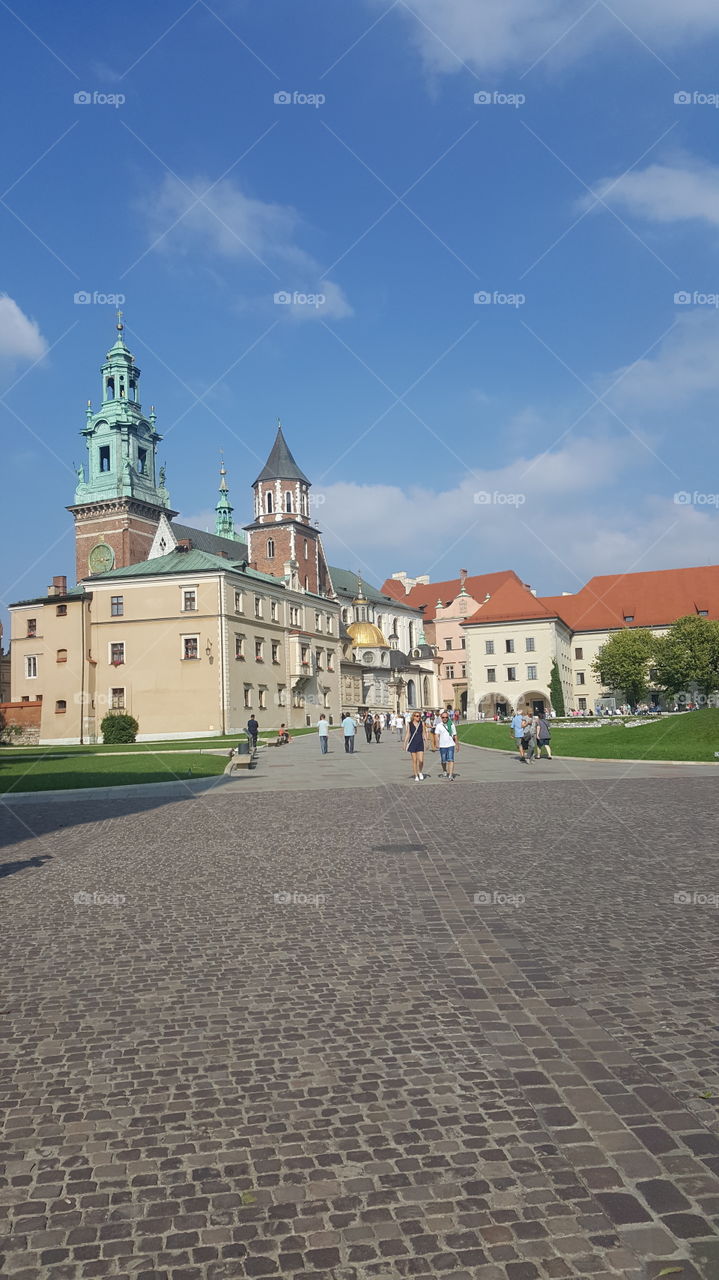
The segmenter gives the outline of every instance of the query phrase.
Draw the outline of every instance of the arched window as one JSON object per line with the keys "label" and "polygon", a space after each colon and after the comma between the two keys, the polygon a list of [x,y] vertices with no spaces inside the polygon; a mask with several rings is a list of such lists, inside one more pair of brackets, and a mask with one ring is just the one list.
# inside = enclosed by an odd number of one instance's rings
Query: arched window
{"label": "arched window", "polygon": [[408,705],[411,709],[416,706],[416,689],[414,680],[410,679],[407,683],[407,697]]}
{"label": "arched window", "polygon": [[136,393],[136,383],[132,378],[129,383],[129,396],[130,400],[134,401]]}
{"label": "arched window", "polygon": [[425,707],[428,707],[430,702],[431,692],[430,681],[428,676],[423,676],[423,702]]}
{"label": "arched window", "polygon": [[108,377],[106,381],[106,400],[114,399],[115,395],[115,389],[114,378]]}
{"label": "arched window", "polygon": [[266,496],[266,512],[271,514],[273,511],[273,499],[271,491],[267,491]]}
{"label": "arched window", "polygon": [[274,558],[275,554],[275,544],[274,539],[270,538],[267,543],[267,557],[270,559]]}
{"label": "arched window", "polygon": [[347,608],[343,608],[341,612],[341,618],[342,622],[346,624],[348,621],[349,613]]}
{"label": "arched window", "polygon": [[285,491],[285,510],[288,514],[292,512],[292,495],[290,491]]}
{"label": "arched window", "polygon": [[307,559],[308,557],[308,540],[304,538],[304,558]]}

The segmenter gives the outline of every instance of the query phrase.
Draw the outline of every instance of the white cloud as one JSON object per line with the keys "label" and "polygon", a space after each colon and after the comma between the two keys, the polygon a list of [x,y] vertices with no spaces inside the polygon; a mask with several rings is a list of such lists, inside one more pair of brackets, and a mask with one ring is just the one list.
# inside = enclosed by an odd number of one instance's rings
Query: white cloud
{"label": "white cloud", "polygon": [[412,25],[414,39],[428,69],[435,72],[458,71],[463,62],[480,72],[499,71],[509,68],[524,69],[549,52],[551,60],[569,61],[583,55],[599,42],[615,38],[632,43],[631,30],[651,48],[665,55],[679,44],[719,32],[719,6],[711,0],[621,0],[611,0],[611,4],[592,5],[585,0],[499,0],[412,0],[411,5],[399,5]]}
{"label": "white cloud", "polygon": [[[719,226],[719,166],[689,159],[677,164],[652,164],[641,170],[632,171],[616,179],[604,178],[593,185],[593,191],[610,206],[616,205],[646,220],[661,223],[670,223],[692,220],[705,222],[714,227]],[[580,209],[589,208],[595,203],[593,195],[588,194],[579,201]]]}
{"label": "white cloud", "polygon": [[275,292],[324,295],[325,301],[318,307],[302,304],[277,307],[276,316],[306,319],[319,318],[342,318],[354,313],[341,288],[336,282],[321,279],[321,267],[315,258],[300,245],[301,219],[292,206],[263,201],[247,194],[228,178],[213,185],[208,178],[196,177],[183,182],[168,174],[152,200],[143,206],[152,234],[153,247],[160,251],[193,255],[203,253],[211,259],[234,260],[246,267],[254,264],[265,268],[268,286],[266,298],[270,303]]}
{"label": "white cloud", "polygon": [[714,563],[719,521],[716,509],[675,503],[673,491],[627,502],[618,483],[637,470],[640,446],[617,440],[603,445],[580,440],[551,456],[517,460],[512,467],[481,473],[481,484],[489,495],[524,492],[526,500],[523,505],[495,502],[475,504],[478,480],[467,475],[454,490],[402,489],[398,485],[341,483],[324,487],[325,504],[318,511],[330,562],[359,569],[378,583],[400,567],[430,575],[436,580],[457,575],[460,564],[470,564],[473,574],[511,568],[543,595],[575,590],[593,575]]}
{"label": "white cloud", "polygon": [[41,333],[37,322],[28,318],[15,301],[6,294],[0,294],[0,358],[11,361],[40,359],[47,352],[47,342]]}
{"label": "white cloud", "polygon": [[630,366],[626,372],[620,369],[609,378],[610,383],[621,377],[616,389],[607,395],[607,404],[636,413],[665,413],[683,409],[685,419],[690,422],[699,414],[701,397],[711,396],[713,416],[719,385],[719,325],[715,311],[700,310],[685,313],[678,309],[676,326],[653,355]]}

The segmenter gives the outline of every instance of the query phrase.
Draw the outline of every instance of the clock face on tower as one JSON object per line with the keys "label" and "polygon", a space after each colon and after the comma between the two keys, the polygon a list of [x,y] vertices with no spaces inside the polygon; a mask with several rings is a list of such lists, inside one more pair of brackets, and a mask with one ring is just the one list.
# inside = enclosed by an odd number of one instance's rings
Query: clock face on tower
{"label": "clock face on tower", "polygon": [[93,547],[90,553],[88,562],[91,573],[99,574],[110,571],[113,567],[115,562],[115,556],[111,547],[106,542],[101,542]]}

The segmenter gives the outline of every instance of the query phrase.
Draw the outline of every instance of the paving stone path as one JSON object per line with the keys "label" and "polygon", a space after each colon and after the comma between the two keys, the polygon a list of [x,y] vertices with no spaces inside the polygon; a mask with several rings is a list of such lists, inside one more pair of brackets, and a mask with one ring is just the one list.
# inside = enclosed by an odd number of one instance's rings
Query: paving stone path
{"label": "paving stone path", "polygon": [[712,771],[563,761],[523,767],[508,757],[464,749],[458,782],[411,783],[400,747],[388,740],[348,761],[339,749],[320,762],[312,739],[268,751],[252,776],[211,786],[8,802],[0,806],[3,943],[0,1091],[9,1104],[2,1142],[0,1272],[21,1280],[122,1276],[130,1280],[279,1277],[295,1280],[547,1280],[551,1278],[715,1280],[719,1277],[719,1065],[717,1061],[717,773]]}

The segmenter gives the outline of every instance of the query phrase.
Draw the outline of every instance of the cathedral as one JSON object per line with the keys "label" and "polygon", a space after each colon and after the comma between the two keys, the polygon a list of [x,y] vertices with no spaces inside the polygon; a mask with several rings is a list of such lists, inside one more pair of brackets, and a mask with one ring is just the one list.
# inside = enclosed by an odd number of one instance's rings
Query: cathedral
{"label": "cathedral", "polygon": [[252,486],[252,519],[237,530],[225,466],[222,460],[214,534],[179,523],[157,455],[160,436],[154,406],[145,415],[140,396],[140,369],[127,345],[122,317],[118,312],[116,338],[101,367],[101,399],[96,409],[88,402],[82,434],[85,450],[70,511],[75,525],[75,584],[57,575],[46,595],[12,604],[12,702],[35,704],[40,742],[73,743],[98,741],[101,721],[109,711],[130,713],[139,721],[139,741],[239,733],[253,714],[264,728],[311,726],[323,711],[336,724],[344,711],[397,711],[438,705],[438,658],[423,634],[422,609],[372,587],[353,572],[328,565],[318,522],[313,521],[312,484],[296,462],[279,423],[267,460]]}

